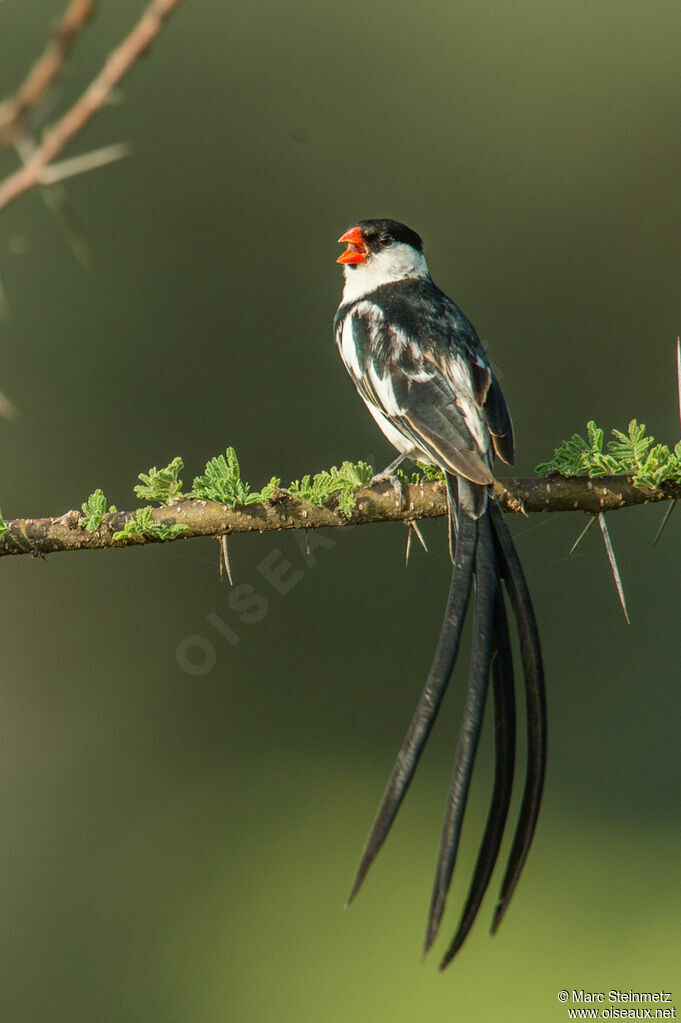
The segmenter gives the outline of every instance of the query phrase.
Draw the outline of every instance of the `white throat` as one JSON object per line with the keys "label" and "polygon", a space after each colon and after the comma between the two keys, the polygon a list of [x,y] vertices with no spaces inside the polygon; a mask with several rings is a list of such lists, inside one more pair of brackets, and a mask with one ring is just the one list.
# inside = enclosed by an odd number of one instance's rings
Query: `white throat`
{"label": "white throat", "polygon": [[427,277],[429,273],[424,255],[405,243],[396,243],[388,248],[369,256],[366,263],[344,267],[345,284],[342,299],[343,303],[353,302],[383,285],[396,281],[417,277]]}

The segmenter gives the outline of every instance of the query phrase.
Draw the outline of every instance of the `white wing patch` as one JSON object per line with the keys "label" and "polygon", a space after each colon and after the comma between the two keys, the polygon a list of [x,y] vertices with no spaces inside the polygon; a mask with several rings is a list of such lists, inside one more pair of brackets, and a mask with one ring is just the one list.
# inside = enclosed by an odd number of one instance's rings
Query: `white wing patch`
{"label": "white wing patch", "polygon": [[480,415],[479,409],[475,403],[457,395],[456,403],[464,418],[467,427],[476,444],[477,448],[480,453],[488,451],[490,446],[490,435]]}
{"label": "white wing patch", "polygon": [[472,403],[474,400],[471,378],[468,368],[464,360],[457,356],[453,355],[443,360],[442,367],[444,374],[449,380],[456,395],[464,397]]}
{"label": "white wing patch", "polygon": [[433,372],[424,368],[414,370],[413,371],[405,370],[405,375],[411,380],[418,382],[423,382],[433,379]]}
{"label": "white wing patch", "polygon": [[456,404],[464,418],[467,427],[479,451],[484,452],[489,451],[490,437],[475,400],[470,373],[465,361],[459,357],[453,356],[445,360],[443,367],[445,374],[452,386]]}
{"label": "white wing patch", "polygon": [[392,382],[388,372],[382,377],[377,373],[374,365],[370,364],[368,371],[368,375],[369,381],[381,404],[383,410],[390,416],[398,415],[402,414],[403,410],[399,405],[396,399]]}
{"label": "white wing patch", "polygon": [[358,357],[356,344],[354,334],[353,316],[350,314],[345,317],[340,334],[340,353],[346,368],[355,379],[360,379],[362,374],[360,363]]}
{"label": "white wing patch", "polygon": [[360,355],[355,334],[356,323],[355,318],[363,317],[370,321],[371,328],[375,330],[379,323],[383,318],[382,310],[371,302],[361,302],[356,304],[353,310],[346,315],[339,332],[338,343],[340,353],[347,370],[356,380],[360,380],[363,374]]}
{"label": "white wing patch", "polygon": [[[409,351],[413,353],[415,346],[409,335],[398,327],[392,326],[390,332],[393,350],[396,355],[400,355],[404,352]],[[418,348],[417,355],[413,357],[418,357]]]}

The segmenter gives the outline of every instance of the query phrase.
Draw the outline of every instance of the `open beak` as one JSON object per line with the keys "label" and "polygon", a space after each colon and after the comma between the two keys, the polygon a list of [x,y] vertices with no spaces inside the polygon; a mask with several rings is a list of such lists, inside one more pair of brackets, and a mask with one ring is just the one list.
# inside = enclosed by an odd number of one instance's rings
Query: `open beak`
{"label": "open beak", "polygon": [[347,249],[338,257],[337,262],[341,264],[348,264],[352,265],[365,263],[368,255],[368,249],[364,241],[360,227],[356,226],[346,231],[338,240],[338,242],[347,244]]}

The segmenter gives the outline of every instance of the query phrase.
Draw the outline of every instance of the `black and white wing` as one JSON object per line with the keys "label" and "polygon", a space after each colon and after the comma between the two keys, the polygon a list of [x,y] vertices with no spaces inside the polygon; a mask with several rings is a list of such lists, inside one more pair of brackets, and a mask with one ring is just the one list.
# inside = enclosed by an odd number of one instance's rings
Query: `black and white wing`
{"label": "black and white wing", "polygon": [[431,327],[427,335],[414,336],[400,326],[400,319],[386,316],[380,304],[367,300],[356,303],[336,319],[336,339],[341,356],[362,397],[386,435],[398,449],[483,485],[493,482],[490,466],[490,446],[505,460],[512,455],[512,432],[508,412],[497,382],[471,327],[473,346],[459,333],[457,324],[444,308],[440,317],[421,318]]}

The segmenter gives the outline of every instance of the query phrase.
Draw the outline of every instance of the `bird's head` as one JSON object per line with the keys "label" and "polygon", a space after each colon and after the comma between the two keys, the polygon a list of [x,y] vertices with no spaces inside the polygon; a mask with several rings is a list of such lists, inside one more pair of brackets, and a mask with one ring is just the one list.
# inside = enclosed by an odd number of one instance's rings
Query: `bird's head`
{"label": "bird's head", "polygon": [[348,246],[336,261],[344,266],[346,289],[358,294],[368,292],[384,284],[405,278],[427,276],[428,270],[423,251],[423,242],[418,234],[399,222],[387,219],[372,219],[356,221],[337,241]]}

